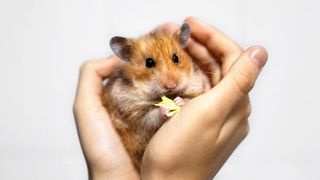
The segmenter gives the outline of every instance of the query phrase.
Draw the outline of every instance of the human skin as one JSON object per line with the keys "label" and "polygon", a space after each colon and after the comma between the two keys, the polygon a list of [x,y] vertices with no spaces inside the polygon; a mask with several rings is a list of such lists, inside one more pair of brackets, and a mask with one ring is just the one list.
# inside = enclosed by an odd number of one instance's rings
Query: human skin
{"label": "human skin", "polygon": [[[113,56],[105,59],[86,62],[81,68],[78,87],[74,105],[74,113],[81,145],[87,162],[90,179],[208,179],[213,178],[228,158],[248,133],[248,118],[251,112],[251,108],[248,95],[267,59],[267,52],[262,46],[254,46],[244,51],[234,42],[217,29],[206,24],[192,17],[185,20],[191,27],[191,37],[186,49],[197,63],[209,70],[213,68],[222,80],[207,92],[191,100],[173,117],[162,126],[151,140],[144,154],[140,175],[135,169],[116,131],[113,127],[110,118],[102,104],[101,97],[103,90],[103,80],[109,76],[120,60]],[[175,24],[165,24],[158,29],[170,32],[177,28]]]}

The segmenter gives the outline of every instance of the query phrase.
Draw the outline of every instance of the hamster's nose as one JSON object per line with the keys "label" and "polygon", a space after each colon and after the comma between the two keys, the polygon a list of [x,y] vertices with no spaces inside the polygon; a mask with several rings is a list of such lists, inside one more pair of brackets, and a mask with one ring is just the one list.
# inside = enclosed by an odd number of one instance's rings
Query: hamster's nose
{"label": "hamster's nose", "polygon": [[165,88],[169,89],[173,89],[177,87],[177,83],[172,80],[168,80],[164,82],[164,84]]}

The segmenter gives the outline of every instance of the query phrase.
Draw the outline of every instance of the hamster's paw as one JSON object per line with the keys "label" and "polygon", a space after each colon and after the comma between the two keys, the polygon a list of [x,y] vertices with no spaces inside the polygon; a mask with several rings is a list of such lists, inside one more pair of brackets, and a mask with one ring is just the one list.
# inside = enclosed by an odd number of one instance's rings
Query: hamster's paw
{"label": "hamster's paw", "polygon": [[164,119],[165,119],[165,120],[169,118],[169,116],[168,115],[170,110],[168,108],[164,107],[159,107],[160,116]]}
{"label": "hamster's paw", "polygon": [[178,106],[180,106],[181,107],[185,105],[186,103],[186,101],[182,98],[178,96],[173,100]]}

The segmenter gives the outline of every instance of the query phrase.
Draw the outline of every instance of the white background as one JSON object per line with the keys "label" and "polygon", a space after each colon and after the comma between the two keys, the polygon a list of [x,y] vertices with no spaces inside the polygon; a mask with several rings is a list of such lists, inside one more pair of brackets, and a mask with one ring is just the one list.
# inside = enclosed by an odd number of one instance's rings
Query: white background
{"label": "white background", "polygon": [[7,180],[45,180],[83,180],[87,179],[87,170],[78,140],[72,113],[72,106],[78,75],[79,66],[86,60],[107,56],[111,53],[107,43],[112,36],[119,35],[135,37],[144,33],[161,23],[169,21],[179,23],[187,16],[195,16],[219,28],[240,44],[245,49],[254,44],[264,45],[269,50],[269,61],[251,93],[253,112],[250,118],[251,130],[248,136],[230,158],[215,178],[221,180],[299,180],[303,179],[312,180],[320,179],[320,120],[319,113],[320,71],[320,0],[282,0],[235,0],[215,1],[211,0],[183,1],[164,0],[160,1],[136,0],[137,1],[77,0],[0,0],[0,180]]}

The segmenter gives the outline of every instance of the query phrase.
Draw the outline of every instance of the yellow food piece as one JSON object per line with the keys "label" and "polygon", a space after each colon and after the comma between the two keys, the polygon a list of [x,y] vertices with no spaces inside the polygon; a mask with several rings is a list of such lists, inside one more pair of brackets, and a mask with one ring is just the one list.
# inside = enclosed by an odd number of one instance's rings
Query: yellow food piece
{"label": "yellow food piece", "polygon": [[169,117],[171,117],[175,114],[180,111],[180,106],[176,105],[176,103],[172,100],[166,97],[167,96],[163,96],[161,97],[162,101],[160,103],[156,104],[153,105],[157,106],[162,107],[169,109],[169,111],[166,115]]}

